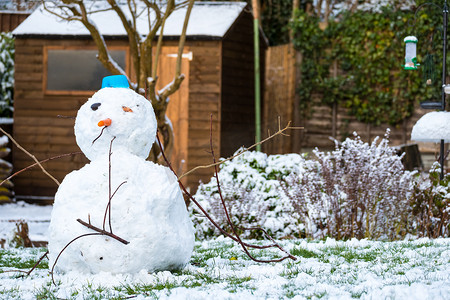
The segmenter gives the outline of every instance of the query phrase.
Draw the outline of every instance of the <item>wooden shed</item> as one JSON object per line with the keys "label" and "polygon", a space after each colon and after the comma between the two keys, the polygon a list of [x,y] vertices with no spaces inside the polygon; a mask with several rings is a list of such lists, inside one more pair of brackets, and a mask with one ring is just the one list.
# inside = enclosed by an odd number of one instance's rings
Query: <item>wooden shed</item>
{"label": "wooden shed", "polygon": [[[254,97],[253,20],[250,8],[243,2],[198,2],[194,6],[190,19],[183,58],[182,71],[186,76],[180,90],[171,96],[168,113],[173,124],[176,137],[175,148],[171,160],[177,170],[183,173],[197,166],[211,164],[210,147],[210,118],[212,114],[213,141],[217,156],[229,156],[242,145],[254,144]],[[75,116],[79,108],[101,85],[101,78],[108,73],[96,59],[96,48],[90,36],[81,24],[62,22],[43,10],[37,9],[13,32],[16,39],[14,137],[22,146],[41,160],[67,153],[78,151],[73,132],[74,119],[68,118]],[[173,13],[166,23],[162,56],[159,66],[159,83],[161,88],[173,79],[179,35],[185,12],[180,10]],[[14,179],[17,199],[52,199],[58,186],[38,168],[33,168],[22,173]],[[126,36],[121,30],[103,25],[100,18],[97,24],[114,56],[132,77]],[[44,167],[60,181],[68,173],[83,166],[88,161],[83,155],[74,155],[45,162]],[[195,190],[199,180],[209,181],[212,174],[211,169],[202,169],[185,178],[189,187]],[[13,151],[13,163],[16,171],[31,165],[34,161],[16,147]],[[101,12],[107,20],[116,16]],[[262,38],[261,48],[267,47],[266,41]]]}
{"label": "wooden shed", "polygon": [[31,14],[27,11],[0,11],[0,32],[8,32],[12,31]]}

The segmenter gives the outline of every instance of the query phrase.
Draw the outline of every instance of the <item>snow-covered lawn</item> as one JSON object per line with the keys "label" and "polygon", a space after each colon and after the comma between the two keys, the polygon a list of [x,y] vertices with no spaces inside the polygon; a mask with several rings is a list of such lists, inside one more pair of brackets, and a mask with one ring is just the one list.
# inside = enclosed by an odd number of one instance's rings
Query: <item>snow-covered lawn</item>
{"label": "snow-covered lawn", "polygon": [[[337,241],[330,239],[323,241],[295,240],[281,240],[281,244],[296,257],[298,261],[286,260],[280,263],[263,264],[250,261],[238,245],[228,239],[219,238],[209,241],[197,241],[194,253],[189,265],[183,270],[175,273],[161,272],[156,274],[114,275],[103,273],[95,275],[72,274],[55,276],[56,285],[53,285],[46,258],[30,276],[24,277],[19,272],[3,272],[18,269],[28,271],[46,250],[45,248],[25,249],[0,249],[0,299],[124,299],[131,296],[140,299],[168,298],[173,299],[262,299],[355,299],[450,299],[450,239],[424,239],[394,242],[388,242],[361,240]],[[51,210],[51,206],[37,206],[20,202],[0,206],[0,238],[8,238],[9,232],[15,224],[6,220],[24,219],[29,223],[32,240],[45,240]],[[282,254],[275,250],[251,251],[256,257],[274,258]]]}
{"label": "snow-covered lawn", "polygon": [[[131,296],[137,299],[228,299],[283,299],[287,298],[304,299],[450,299],[450,239],[422,239],[410,241],[384,242],[361,240],[352,240],[344,242],[329,239],[325,241],[284,240],[280,243],[294,255],[298,257],[297,261],[286,260],[281,263],[262,264],[250,261],[237,245],[228,239],[218,238],[211,241],[197,242],[194,254],[189,265],[182,271],[172,273],[167,271],[154,274],[141,273],[134,275],[112,275],[104,273],[93,275],[84,275],[73,273],[63,276],[59,275],[55,276],[56,285],[52,284],[46,261],[28,277],[22,277],[20,273],[8,272],[0,273],[0,299],[124,299]],[[28,270],[46,249],[12,249],[0,250],[0,270],[5,271],[18,268]],[[273,250],[253,251],[257,257],[277,257],[277,251]]]}

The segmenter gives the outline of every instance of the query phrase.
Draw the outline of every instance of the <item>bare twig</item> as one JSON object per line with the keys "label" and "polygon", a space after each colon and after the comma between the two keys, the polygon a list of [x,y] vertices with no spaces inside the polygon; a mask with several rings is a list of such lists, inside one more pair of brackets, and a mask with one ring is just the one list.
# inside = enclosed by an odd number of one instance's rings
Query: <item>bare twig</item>
{"label": "bare twig", "polygon": [[103,132],[107,127],[108,126],[104,126],[101,131],[99,135],[100,136],[98,136],[92,141],[92,145],[100,138],[103,133]]}
{"label": "bare twig", "polygon": [[24,148],[9,134],[2,128],[0,126],[0,131],[4,134],[21,150],[31,158],[34,160],[37,165],[39,165],[39,166],[44,174],[45,174],[55,182],[58,186],[60,185],[59,181],[48,172],[37,159],[34,155],[29,152]]}
{"label": "bare twig", "polygon": [[77,223],[78,222],[86,227],[95,231],[102,235],[106,235],[117,240],[118,241],[126,245],[130,243],[126,240],[112,233],[105,230],[99,228],[95,226],[80,219],[77,219]]}
{"label": "bare twig", "polygon": [[[202,212],[209,221],[223,234],[228,237],[237,242],[237,239],[221,228],[211,217],[197,201],[187,190],[186,188],[180,180],[178,180],[180,188],[181,188],[184,193]],[[273,247],[275,245],[266,245],[264,246],[254,245],[243,243],[248,247],[249,247],[257,249],[264,249]],[[163,150],[161,153],[166,163],[172,172],[177,176],[175,171],[173,169],[170,162],[167,158]],[[158,143],[160,147],[162,147],[161,142],[158,135],[156,137]]]}
{"label": "bare twig", "polygon": [[90,234],[85,234],[78,236],[73,239],[67,244],[65,246],[59,253],[54,262],[52,268],[50,272],[52,279],[53,284],[56,285],[55,281],[54,280],[54,269],[57,263],[57,262],[62,254],[68,247],[71,244],[77,240],[83,237],[90,236],[98,235],[102,235],[102,233],[88,233]]}
{"label": "bare twig", "polygon": [[73,153],[64,154],[56,156],[43,160],[42,160],[27,167],[16,172],[5,179],[1,182],[0,181],[0,186],[4,184],[7,181],[18,175],[23,172],[30,169],[35,166],[46,162],[52,160],[61,158],[74,155],[83,154],[83,152],[79,151],[77,152],[71,152]]}
{"label": "bare twig", "polygon": [[49,251],[47,250],[39,259],[33,267],[26,273],[27,275],[27,276],[31,274],[40,263],[43,259],[45,257],[48,255]]}
{"label": "bare twig", "polygon": [[11,270],[3,271],[4,270],[0,271],[4,273],[14,272],[25,273],[26,276],[29,276],[36,268],[44,258],[45,257],[48,255],[49,251],[47,250],[39,259],[35,264],[29,271],[17,270]]}
{"label": "bare twig", "polygon": [[253,149],[258,145],[260,145],[279,135],[287,135],[284,133],[286,130],[295,129],[303,129],[303,127],[294,127],[290,126],[290,122],[283,128],[281,129],[279,126],[279,130],[275,133],[269,136],[263,140],[259,142],[254,144],[247,148],[241,148],[243,149],[234,155],[218,162],[215,162],[211,164],[207,165],[198,166],[188,171],[180,176],[179,175],[179,179],[180,179],[200,169],[210,168],[224,163],[224,162],[229,161],[242,154]]}
{"label": "bare twig", "polygon": [[[214,150],[212,139],[212,116],[211,114],[210,129],[210,148],[211,154],[214,164],[216,182],[217,182],[218,191],[225,214],[229,225],[234,235],[244,251],[250,259],[256,262],[265,263],[275,262],[279,262],[289,258],[296,260],[296,258],[283,249],[281,246],[276,243],[278,248],[288,255],[279,259],[261,260],[254,257],[250,254],[247,248],[241,239],[235,228],[234,224],[232,222],[221,191],[221,186],[219,181],[218,170],[218,166],[215,159]],[[273,242],[275,241],[271,238],[270,238]]]}
{"label": "bare twig", "polygon": [[[292,258],[290,259],[296,260],[296,258],[291,255],[278,244],[271,238],[268,238],[274,243],[267,245],[259,245],[249,244],[230,234],[223,229],[222,229],[220,225],[215,222],[212,218],[198,202],[187,190],[176,173],[173,169],[170,162],[167,158],[163,150],[161,152],[161,153],[166,163],[170,169],[178,178],[179,185],[182,190],[187,197],[198,207],[205,216],[222,234],[230,238],[234,241],[240,243],[240,245],[246,247],[256,249],[265,249],[277,247],[282,251],[288,254],[288,256],[282,258],[277,260],[267,261],[260,261],[263,262],[276,262],[281,261],[287,258]],[[158,135],[157,133],[156,138],[160,148],[163,149]],[[265,232],[263,229],[259,229],[262,230]],[[282,129],[284,130],[288,128]]]}

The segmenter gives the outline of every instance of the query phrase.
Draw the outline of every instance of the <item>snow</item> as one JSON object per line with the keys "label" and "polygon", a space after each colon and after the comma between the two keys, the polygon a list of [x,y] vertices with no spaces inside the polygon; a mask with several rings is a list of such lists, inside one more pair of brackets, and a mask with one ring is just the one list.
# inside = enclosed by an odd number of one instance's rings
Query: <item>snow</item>
{"label": "snow", "polygon": [[434,111],[435,112],[430,112],[421,117],[414,126],[412,130],[411,136],[411,140],[426,142],[440,142],[442,139],[446,142],[450,142],[450,112],[438,111],[440,112]]}
{"label": "snow", "polygon": [[[152,106],[149,101],[142,96],[127,88],[114,88],[108,87],[100,90],[96,93],[79,109],[75,124],[75,130],[76,142],[87,157],[91,161],[109,152],[111,140],[115,135],[114,150],[127,149],[130,153],[145,159],[148,155],[156,135],[156,118]],[[98,126],[98,122],[109,118],[112,122],[108,129],[104,131]],[[95,104],[98,105],[98,109],[94,110],[90,107]],[[131,112],[124,111],[122,107],[126,107],[132,110]],[[93,143],[94,140],[99,136],[102,131],[102,136]]]}
{"label": "snow", "polygon": [[[243,2],[201,2],[195,4],[191,12],[189,23],[187,29],[187,36],[200,36],[223,37],[247,4]],[[41,7],[33,12],[21,25],[13,31],[13,35],[66,35],[70,36],[81,35],[89,35],[87,29],[78,21],[73,22],[61,21],[54,15],[44,10]],[[106,36],[124,36],[126,33],[118,16],[113,11],[103,11],[91,15],[90,17],[96,24],[101,33]],[[173,12],[167,20],[164,27],[164,36],[180,36],[183,25],[186,11],[186,6]],[[137,30],[142,35],[148,34],[148,29],[147,14],[142,14],[137,22]],[[125,12],[128,9],[124,7]]]}
{"label": "snow", "polygon": [[408,36],[404,38],[404,39],[405,44],[406,42],[410,42],[417,43],[418,41],[418,39],[414,36]]}
{"label": "snow", "polygon": [[48,232],[47,232],[50,221],[50,215],[52,210],[52,206],[48,206],[32,205],[22,201],[18,201],[17,203],[9,203],[0,205],[0,239],[5,239],[7,242],[10,238],[12,233],[15,229],[15,224],[17,220],[22,220],[28,223],[29,227],[29,236],[32,241],[47,241]]}
{"label": "snow", "polygon": [[[228,239],[221,237],[210,241],[197,241],[193,259],[183,271],[179,272],[164,271],[155,273],[141,272],[134,274],[113,274],[106,272],[88,275],[75,272],[55,276],[56,285],[52,285],[47,269],[37,269],[29,276],[19,277],[14,273],[0,273],[0,299],[21,299],[54,298],[45,293],[46,297],[35,297],[39,293],[48,291],[58,299],[123,299],[131,296],[137,299],[228,299],[383,299],[407,300],[412,299],[450,299],[450,239],[422,239],[389,243],[365,240],[336,241],[331,239],[324,241],[290,240],[279,241],[286,250],[293,252],[303,249],[306,254],[297,256],[298,260],[266,264],[253,262],[247,258],[238,245]],[[11,249],[9,253],[25,261],[39,258],[43,253],[27,249]],[[268,256],[274,255],[275,249],[264,253]],[[11,269],[0,264],[1,271]],[[208,253],[213,253],[214,257],[204,258]]]}
{"label": "snow", "polygon": [[[56,194],[49,230],[49,260],[57,272],[64,273],[72,271],[83,273],[139,273],[142,269],[151,272],[161,270],[173,270],[183,268],[188,262],[192,253],[194,240],[193,229],[176,177],[168,168],[146,160],[156,136],[157,123],[151,103],[142,96],[127,88],[106,87],[94,94],[79,110],[75,122],[75,137],[78,145],[91,162],[79,170],[72,172],[65,177]],[[81,223],[79,219],[102,230],[116,235],[125,242],[110,236],[102,235]]]}

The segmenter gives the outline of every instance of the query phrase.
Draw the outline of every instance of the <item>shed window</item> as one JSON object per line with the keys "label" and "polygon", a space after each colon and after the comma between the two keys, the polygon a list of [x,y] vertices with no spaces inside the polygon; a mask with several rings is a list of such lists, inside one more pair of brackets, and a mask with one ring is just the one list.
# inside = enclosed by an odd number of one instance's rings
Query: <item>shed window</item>
{"label": "shed window", "polygon": [[[96,57],[98,50],[74,49],[47,49],[47,74],[46,91],[94,91],[100,89],[102,78],[111,74],[101,63]],[[126,50],[109,50],[111,57],[126,71]]]}

